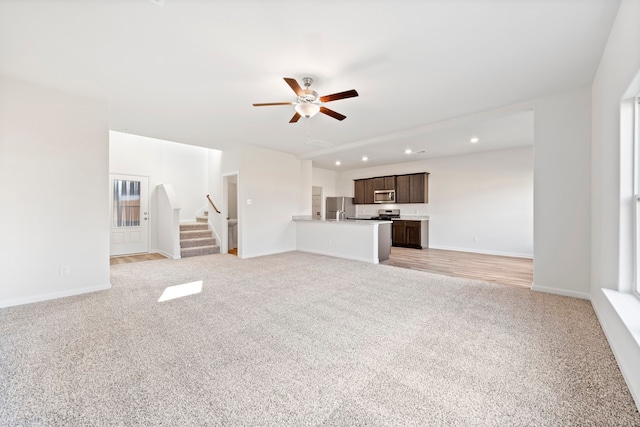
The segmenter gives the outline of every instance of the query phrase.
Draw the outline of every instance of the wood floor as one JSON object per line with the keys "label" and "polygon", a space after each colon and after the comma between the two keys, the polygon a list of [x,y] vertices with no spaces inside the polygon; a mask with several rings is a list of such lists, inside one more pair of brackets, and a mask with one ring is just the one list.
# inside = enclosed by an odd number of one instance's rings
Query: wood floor
{"label": "wood floor", "polygon": [[[529,259],[453,251],[434,249],[415,249],[392,247],[389,260],[382,262],[382,264],[452,276],[472,279],[507,285],[530,288],[533,281],[533,260]],[[111,265],[143,261],[162,259],[167,257],[156,253],[119,256],[110,258]],[[237,255],[237,249],[230,249],[229,254]]]}
{"label": "wood floor", "polygon": [[110,265],[122,264],[134,262],[147,261],[152,260],[165,259],[166,257],[160,254],[156,253],[149,253],[147,254],[130,255],[116,256],[110,257]]}
{"label": "wood floor", "polygon": [[382,264],[424,271],[451,276],[485,281],[495,283],[530,288],[533,281],[533,260],[529,259],[453,251],[434,249],[415,249],[392,247],[390,258]]}

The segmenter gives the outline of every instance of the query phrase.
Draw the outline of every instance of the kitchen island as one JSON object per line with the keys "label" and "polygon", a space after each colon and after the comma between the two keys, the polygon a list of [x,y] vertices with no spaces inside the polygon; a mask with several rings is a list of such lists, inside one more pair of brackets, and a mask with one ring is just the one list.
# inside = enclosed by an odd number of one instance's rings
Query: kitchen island
{"label": "kitchen island", "polygon": [[391,243],[391,229],[392,221],[350,220],[316,220],[308,216],[294,216],[293,220],[296,224],[296,250],[325,255],[367,262],[376,264],[389,258]]}

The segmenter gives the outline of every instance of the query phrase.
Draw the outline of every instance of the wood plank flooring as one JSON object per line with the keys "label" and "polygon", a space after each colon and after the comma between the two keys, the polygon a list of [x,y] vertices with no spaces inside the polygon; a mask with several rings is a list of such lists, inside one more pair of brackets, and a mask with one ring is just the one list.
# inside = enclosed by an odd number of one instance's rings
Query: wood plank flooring
{"label": "wood plank flooring", "polygon": [[392,247],[390,258],[382,264],[457,277],[467,278],[501,284],[530,288],[533,281],[533,259],[509,257],[474,253],[434,249],[415,249]]}
{"label": "wood plank flooring", "polygon": [[158,253],[150,253],[146,254],[130,255],[116,256],[110,257],[110,265],[122,264],[134,262],[147,261],[152,260],[165,259],[166,257]]}
{"label": "wood plank flooring", "polygon": [[[467,278],[501,284],[530,288],[533,281],[533,260],[529,259],[434,249],[416,249],[392,247],[389,260],[382,262],[382,264],[457,277]],[[161,259],[167,258],[159,253],[118,256],[110,258],[110,265]],[[230,249],[229,254],[237,255],[237,249]]]}

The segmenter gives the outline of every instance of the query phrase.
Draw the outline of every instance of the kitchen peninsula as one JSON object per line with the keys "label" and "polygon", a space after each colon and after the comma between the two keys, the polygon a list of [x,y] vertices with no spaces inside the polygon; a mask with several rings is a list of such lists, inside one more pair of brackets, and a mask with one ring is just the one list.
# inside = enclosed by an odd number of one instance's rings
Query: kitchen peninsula
{"label": "kitchen peninsula", "polygon": [[293,220],[296,225],[296,248],[300,251],[325,255],[367,262],[376,264],[389,258],[391,243],[391,231],[392,221],[384,220],[377,221],[365,220],[320,220],[314,219],[310,216],[294,216]]}

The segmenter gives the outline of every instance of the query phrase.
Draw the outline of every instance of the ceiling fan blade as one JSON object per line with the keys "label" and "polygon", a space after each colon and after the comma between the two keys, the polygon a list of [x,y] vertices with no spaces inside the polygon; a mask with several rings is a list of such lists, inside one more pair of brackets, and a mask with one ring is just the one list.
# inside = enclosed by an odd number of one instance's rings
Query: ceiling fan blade
{"label": "ceiling fan blade", "polygon": [[300,86],[296,80],[292,78],[284,78],[284,79],[287,83],[298,96],[302,96],[304,95],[304,91]]}
{"label": "ceiling fan blade", "polygon": [[288,123],[296,123],[301,117],[301,116],[297,111]]}
{"label": "ceiling fan blade", "polygon": [[259,106],[268,106],[287,105],[292,105],[292,103],[290,102],[277,102],[275,103],[255,103],[251,105],[258,107]]}
{"label": "ceiling fan blade", "polygon": [[359,95],[356,90],[348,90],[350,91],[346,91],[338,93],[327,95],[320,97],[321,102],[329,102],[342,99],[359,96]]}
{"label": "ceiling fan blade", "polygon": [[320,108],[320,112],[332,117],[336,119],[341,121],[345,119],[347,117],[325,107],[321,106]]}

